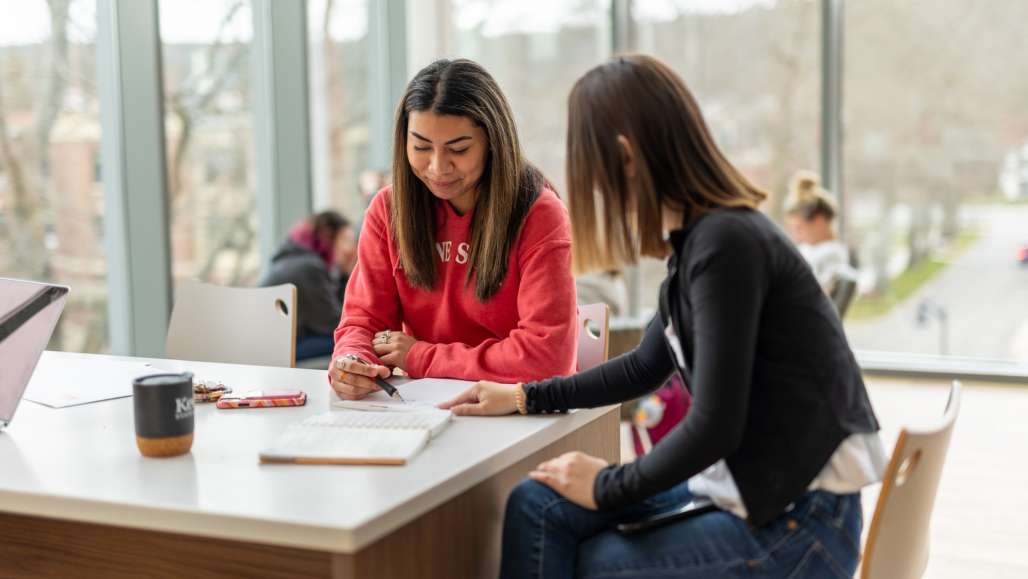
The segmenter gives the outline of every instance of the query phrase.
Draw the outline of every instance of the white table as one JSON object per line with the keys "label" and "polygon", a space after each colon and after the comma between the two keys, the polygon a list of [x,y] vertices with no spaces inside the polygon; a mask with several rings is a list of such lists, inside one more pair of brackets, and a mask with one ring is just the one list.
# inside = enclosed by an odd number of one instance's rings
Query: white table
{"label": "white table", "polygon": [[[406,467],[261,465],[256,457],[287,425],[328,409],[330,393],[324,371],[220,364],[154,361],[165,370],[189,369],[202,379],[219,379],[237,390],[289,387],[303,388],[310,395],[306,407],[220,410],[209,404],[197,404],[195,441],[190,455],[168,459],[144,459],[135,448],[131,397],[58,410],[23,401],[8,429],[0,434],[0,572],[51,576],[90,572],[112,577],[148,572],[155,576],[214,576],[451,577],[496,576],[504,501],[510,488],[538,461],[576,448],[615,462],[618,452],[617,407],[578,411],[565,416],[482,418],[459,417]],[[46,352],[40,365],[58,365],[76,356],[95,360],[99,370],[112,357]]]}

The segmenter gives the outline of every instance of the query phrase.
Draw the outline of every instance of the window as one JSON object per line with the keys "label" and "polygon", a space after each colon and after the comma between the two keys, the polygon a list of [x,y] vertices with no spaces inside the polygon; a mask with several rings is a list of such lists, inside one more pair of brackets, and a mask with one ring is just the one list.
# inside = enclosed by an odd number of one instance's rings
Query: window
{"label": "window", "polygon": [[[760,187],[772,194],[763,207],[773,218],[780,220],[790,176],[798,169],[819,170],[820,77],[820,2],[805,0],[708,0],[685,2],[668,0],[633,3],[634,37],[638,50],[661,58],[682,77],[698,101],[716,141],[731,162]],[[664,263],[646,259],[642,265],[643,275],[641,301],[643,308],[655,308],[658,283],[666,273]]]}
{"label": "window", "polygon": [[311,0],[308,4],[309,39],[310,43],[308,52],[311,107],[311,127],[314,200],[317,210],[331,207],[339,209],[351,220],[359,219],[380,182],[368,170],[369,129],[368,88],[368,0]]}
{"label": "window", "polygon": [[51,1],[21,0],[2,2],[0,24],[0,275],[70,285],[68,304],[48,348],[68,351],[105,352],[109,347],[107,324],[107,263],[103,246],[103,194],[99,178],[100,120],[95,81],[96,0]]}
{"label": "window", "polygon": [[610,55],[609,0],[583,0],[575,2],[556,2],[545,0],[451,0],[454,37],[451,43],[455,54],[477,61],[492,74],[508,99],[518,122],[519,136],[528,159],[538,167],[560,192],[564,194],[567,97],[575,81],[589,69],[605,60]]}
{"label": "window", "polygon": [[913,1],[863,0],[846,4],[844,90],[846,231],[861,260],[861,294],[847,319],[847,330],[854,348],[1008,359],[1028,362],[1028,266],[1024,262],[1028,231],[1028,106],[1028,54],[1023,23],[1028,21],[1028,4],[1020,0],[999,0],[985,4],[966,0],[921,0]]}
{"label": "window", "polygon": [[165,120],[173,270],[174,279],[194,278],[226,285],[246,285],[255,282],[260,268],[256,230],[253,124],[251,114],[250,51],[253,32],[251,4],[248,0],[164,0],[159,5],[163,65]]}

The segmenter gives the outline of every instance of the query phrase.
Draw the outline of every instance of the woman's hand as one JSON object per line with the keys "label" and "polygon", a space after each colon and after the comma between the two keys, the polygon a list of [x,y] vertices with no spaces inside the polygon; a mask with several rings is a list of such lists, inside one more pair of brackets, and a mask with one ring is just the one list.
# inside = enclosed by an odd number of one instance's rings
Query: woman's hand
{"label": "woman's hand", "polygon": [[355,400],[363,398],[369,394],[380,389],[374,382],[374,377],[387,378],[392,374],[386,366],[372,364],[354,355],[336,357],[328,371],[332,388],[342,399]]}
{"label": "woman's hand", "polygon": [[528,474],[529,478],[545,484],[572,502],[587,509],[594,510],[598,508],[594,498],[594,483],[599,471],[609,464],[603,460],[577,451],[564,454],[541,464],[533,471]]}
{"label": "woman's hand", "polygon": [[386,330],[381,332],[376,333],[372,343],[375,352],[384,363],[388,365],[405,369],[405,359],[408,352],[416,341],[413,337],[407,335],[401,331]]}
{"label": "woman's hand", "polygon": [[515,384],[502,384],[493,382],[481,381],[450,401],[438,405],[439,408],[451,410],[455,415],[483,416],[512,414],[517,411],[516,398],[516,390],[522,386]]}

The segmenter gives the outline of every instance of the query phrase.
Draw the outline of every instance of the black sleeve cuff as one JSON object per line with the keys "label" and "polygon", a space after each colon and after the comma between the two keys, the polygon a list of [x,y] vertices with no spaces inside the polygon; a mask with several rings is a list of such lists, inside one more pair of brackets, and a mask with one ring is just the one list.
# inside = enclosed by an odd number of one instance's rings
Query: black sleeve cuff
{"label": "black sleeve cuff", "polygon": [[594,499],[599,510],[611,510],[622,506],[621,501],[617,500],[620,493],[614,492],[613,487],[618,476],[613,472],[624,467],[613,464],[602,469],[597,475],[594,481],[593,489]]}
{"label": "black sleeve cuff", "polygon": [[560,408],[554,403],[553,396],[549,396],[553,389],[557,387],[557,382],[562,378],[552,378],[544,381],[523,384],[523,388],[525,395],[525,407],[528,414],[562,413],[567,411],[567,408]]}

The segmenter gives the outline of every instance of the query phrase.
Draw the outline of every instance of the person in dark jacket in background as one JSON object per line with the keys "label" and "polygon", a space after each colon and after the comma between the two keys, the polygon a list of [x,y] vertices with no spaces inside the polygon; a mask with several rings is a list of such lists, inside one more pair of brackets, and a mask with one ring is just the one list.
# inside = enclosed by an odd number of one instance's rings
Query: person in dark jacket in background
{"label": "person in dark jacket in background", "polygon": [[296,360],[300,360],[330,355],[333,350],[333,332],[341,316],[343,298],[348,279],[356,264],[356,245],[354,232],[349,221],[338,212],[329,210],[315,214],[295,225],[274,255],[259,285],[264,286],[292,283],[297,287],[297,343]]}

